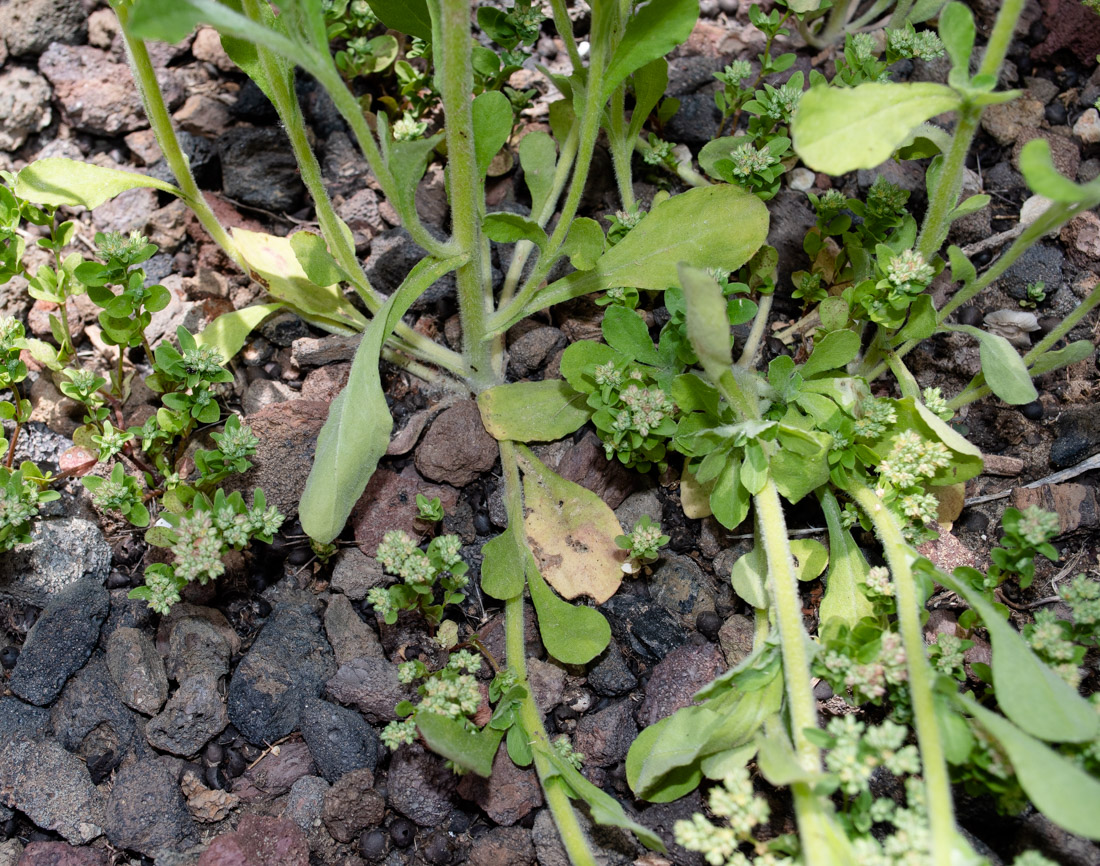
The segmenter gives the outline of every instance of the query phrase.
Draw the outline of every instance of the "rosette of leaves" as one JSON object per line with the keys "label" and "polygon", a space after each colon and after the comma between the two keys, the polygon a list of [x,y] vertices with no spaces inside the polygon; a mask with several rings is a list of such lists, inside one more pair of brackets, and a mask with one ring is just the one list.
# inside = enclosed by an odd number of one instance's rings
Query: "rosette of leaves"
{"label": "rosette of leaves", "polygon": [[644,321],[638,314],[624,307],[608,306],[602,325],[606,345],[588,341],[578,341],[567,348],[561,362],[562,375],[574,389],[588,395],[587,404],[593,411],[592,420],[610,458],[614,457],[627,466],[646,472],[655,465],[663,467],[668,443],[675,431],[675,405],[668,390],[673,377],[682,367],[671,341],[665,341],[658,347],[654,346]]}
{"label": "rosette of leaves", "polygon": [[212,390],[212,385],[232,381],[232,374],[223,367],[224,360],[217,350],[205,345],[200,346],[186,329],[179,327],[177,333],[180,349],[176,350],[167,340],[159,345],[154,354],[154,373],[145,380],[153,391],[162,395],[163,408],[158,410],[157,421],[162,430],[185,435],[198,423],[207,424],[215,423],[220,417],[220,408]]}
{"label": "rosette of leaves", "polygon": [[[444,609],[448,605],[461,603],[466,597],[463,590],[468,584],[468,565],[460,558],[461,540],[457,535],[442,535],[432,539],[425,550],[420,550],[414,539],[403,531],[391,531],[386,534],[377,551],[377,558],[386,571],[400,577],[403,581],[386,589],[374,588],[368,595],[368,600],[388,625],[396,623],[399,612],[403,610],[418,610],[433,628],[442,621]],[[441,598],[436,601],[437,587],[441,592]]]}
{"label": "rosette of leaves", "polygon": [[[61,493],[41,486],[46,480],[34,464],[26,461],[16,471],[6,466],[0,466],[0,551],[9,551],[17,544],[31,542],[31,521],[38,515],[41,505],[59,498]],[[0,438],[0,443],[8,444]]]}
{"label": "rosette of leaves", "polygon": [[239,415],[232,415],[227,419],[222,433],[214,433],[211,437],[218,447],[212,450],[199,449],[195,454],[195,465],[200,474],[202,485],[213,485],[232,474],[244,473],[253,466],[247,458],[254,454],[259,442],[249,426],[242,424]]}
{"label": "rosette of leaves", "polygon": [[136,479],[126,473],[122,463],[116,462],[107,478],[96,476],[86,476],[81,479],[82,484],[92,496],[93,501],[101,510],[118,512],[132,524],[141,527],[149,526],[150,514],[143,501],[143,488]]}

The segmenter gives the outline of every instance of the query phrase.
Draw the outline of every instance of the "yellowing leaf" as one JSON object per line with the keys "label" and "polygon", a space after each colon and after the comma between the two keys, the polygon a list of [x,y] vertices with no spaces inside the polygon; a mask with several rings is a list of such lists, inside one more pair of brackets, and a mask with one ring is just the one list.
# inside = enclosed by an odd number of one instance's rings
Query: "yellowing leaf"
{"label": "yellowing leaf", "polygon": [[557,475],[540,462],[528,449],[521,447],[516,452],[523,475],[525,526],[528,543],[543,577],[563,598],[572,599],[584,594],[601,604],[614,594],[621,582],[624,553],[615,543],[615,538],[623,532],[614,512],[594,493]]}

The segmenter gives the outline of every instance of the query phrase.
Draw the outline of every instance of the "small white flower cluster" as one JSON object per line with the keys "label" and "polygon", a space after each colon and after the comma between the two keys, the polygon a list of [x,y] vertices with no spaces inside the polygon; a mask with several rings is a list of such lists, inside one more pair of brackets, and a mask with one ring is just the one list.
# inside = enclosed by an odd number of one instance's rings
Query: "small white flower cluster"
{"label": "small white flower cluster", "polygon": [[733,150],[730,155],[733,165],[732,173],[738,178],[747,179],[756,173],[765,171],[779,160],[767,149],[757,149],[750,143],[746,142]]}
{"label": "small white flower cluster", "polygon": [[930,282],[934,274],[934,269],[925,260],[921,253],[913,249],[907,249],[897,256],[890,258],[887,269],[887,277],[894,286],[900,288],[909,288],[916,284],[923,286]]}
{"label": "small white flower cluster", "polygon": [[950,459],[948,450],[942,442],[926,440],[915,431],[907,430],[898,435],[887,458],[879,464],[878,471],[882,479],[898,489],[910,488],[932,477],[941,469],[949,465]]}
{"label": "small white flower cluster", "polygon": [[759,866],[765,862],[761,858],[749,859],[737,849],[743,842],[753,842],[752,834],[756,827],[768,821],[770,811],[767,801],[754,793],[752,782],[747,769],[741,767],[726,775],[721,787],[717,786],[711,790],[708,800],[712,813],[726,820],[726,826],[717,826],[701,814],[695,813],[690,820],[678,820],[673,827],[675,842],[688,850],[700,852],[710,866],[746,866],[755,862]]}
{"label": "small white flower cluster", "polygon": [[923,390],[922,397],[925,407],[943,420],[950,420],[955,413],[949,407],[939,387],[928,387]]}
{"label": "small white flower cluster", "polygon": [[874,440],[883,436],[892,424],[896,423],[897,417],[895,409],[888,401],[874,398],[868,398],[861,403],[859,409],[860,416],[855,421],[853,425],[853,432],[856,437],[862,439]]}
{"label": "small white flower cluster", "polygon": [[426,121],[417,120],[415,116],[407,110],[400,119],[394,122],[392,129],[393,136],[396,141],[411,141],[422,137],[426,131],[428,126]]}
{"label": "small white flower cluster", "polygon": [[644,437],[674,410],[674,405],[664,390],[658,387],[640,388],[632,382],[620,394],[620,400],[628,408],[619,413],[613,425],[615,429],[624,432],[634,429]]}

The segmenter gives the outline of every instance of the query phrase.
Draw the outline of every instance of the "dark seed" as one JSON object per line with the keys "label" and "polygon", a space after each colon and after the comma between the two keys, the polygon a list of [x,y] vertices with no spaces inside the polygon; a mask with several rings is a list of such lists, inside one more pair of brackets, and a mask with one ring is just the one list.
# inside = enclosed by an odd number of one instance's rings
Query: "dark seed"
{"label": "dark seed", "polygon": [[715,611],[703,611],[697,616],[696,627],[699,632],[710,641],[713,642],[717,640],[719,630],[722,624],[722,620]]}
{"label": "dark seed", "polygon": [[421,849],[424,859],[435,866],[445,866],[451,862],[453,851],[453,846],[445,834],[436,831],[429,839],[426,845]]}
{"label": "dark seed", "polygon": [[119,570],[115,569],[109,574],[106,585],[108,589],[120,589],[130,586],[130,577]]}
{"label": "dark seed", "polygon": [[385,856],[387,847],[386,837],[384,832],[378,829],[364,831],[361,835],[359,842],[359,848],[361,856],[368,860],[378,860]]}
{"label": "dark seed", "polygon": [[261,749],[250,743],[246,742],[238,746],[240,754],[247,762],[251,762],[257,760],[262,753]]}
{"label": "dark seed", "polygon": [[971,326],[976,326],[982,323],[983,317],[981,312],[975,306],[966,306],[961,309],[958,314],[958,320],[960,324]]}
{"label": "dark seed", "polygon": [[239,752],[235,751],[230,751],[225,764],[225,771],[227,776],[231,778],[235,778],[241,775],[247,767],[247,763]]}
{"label": "dark seed", "polygon": [[217,766],[206,767],[205,776],[205,783],[210,789],[227,790],[229,787],[228,778],[224,771]]}
{"label": "dark seed", "polygon": [[89,775],[93,784],[98,785],[105,781],[110,775],[116,764],[116,756],[114,752],[109,750],[102,755],[91,757],[86,761]]}
{"label": "dark seed", "polygon": [[1040,330],[1044,335],[1048,334],[1061,324],[1061,318],[1054,316],[1046,316],[1039,318],[1038,322]]}
{"label": "dark seed", "polygon": [[1042,403],[1038,401],[1033,401],[1021,407],[1021,412],[1025,418],[1035,421],[1040,420],[1044,414],[1044,409]]}
{"label": "dark seed", "polygon": [[0,665],[9,670],[15,666],[19,657],[20,649],[14,645],[9,645],[0,650]]}
{"label": "dark seed", "polygon": [[475,532],[479,535],[487,535],[492,532],[492,528],[490,519],[487,513],[483,512],[479,512],[474,515],[474,524]]}
{"label": "dark seed", "polygon": [[271,604],[263,598],[258,598],[255,602],[256,611],[259,617],[265,618],[271,614],[272,610]]}
{"label": "dark seed", "polygon": [[1067,119],[1067,113],[1065,105],[1061,102],[1056,100],[1046,106],[1044,113],[1046,120],[1053,125],[1062,125],[1066,123]]}
{"label": "dark seed", "polygon": [[203,757],[207,766],[214,766],[220,764],[224,759],[225,755],[225,751],[223,747],[217,743],[210,743],[204,751]]}
{"label": "dark seed", "polygon": [[393,821],[389,828],[389,832],[394,844],[401,848],[405,848],[412,844],[414,840],[416,832],[416,828],[409,820],[400,818]]}

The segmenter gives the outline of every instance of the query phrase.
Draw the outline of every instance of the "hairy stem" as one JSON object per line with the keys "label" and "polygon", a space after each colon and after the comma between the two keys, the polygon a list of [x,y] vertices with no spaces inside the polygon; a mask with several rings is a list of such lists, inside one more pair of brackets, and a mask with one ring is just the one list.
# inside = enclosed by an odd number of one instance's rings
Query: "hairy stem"
{"label": "hairy stem", "polygon": [[917,241],[917,250],[930,262],[945,241],[950,225],[950,214],[955,207],[961,190],[966,157],[969,152],[979,124],[981,110],[965,104],[960,110],[958,123],[951,141],[951,146],[941,167]]}
{"label": "hairy stem", "polygon": [[483,178],[479,176],[475,150],[471,94],[473,90],[469,0],[441,0],[439,60],[439,82],[446,120],[447,167],[452,216],[453,241],[470,259],[455,272],[463,336],[463,357],[469,370],[469,381],[476,391],[496,383],[498,376],[493,363],[493,340],[486,339],[486,322],[491,309],[491,294],[485,291],[484,252],[487,245],[481,231],[480,216],[484,206]]}
{"label": "hairy stem", "polygon": [[952,797],[946,760],[935,710],[931,670],[926,657],[920,618],[922,608],[911,566],[912,553],[895,518],[882,501],[869,487],[857,482],[848,490],[859,506],[869,517],[882,544],[893,578],[899,628],[906,657],[910,693],[923,768],[927,803],[932,835],[932,860],[936,863],[950,863],[955,824]]}
{"label": "hairy stem", "polygon": [[748,369],[752,368],[763,339],[773,302],[774,293],[761,296],[756,316],[741,355],[737,362],[738,366]]}

